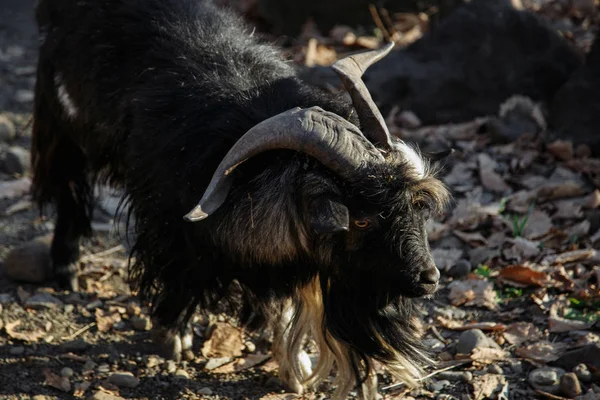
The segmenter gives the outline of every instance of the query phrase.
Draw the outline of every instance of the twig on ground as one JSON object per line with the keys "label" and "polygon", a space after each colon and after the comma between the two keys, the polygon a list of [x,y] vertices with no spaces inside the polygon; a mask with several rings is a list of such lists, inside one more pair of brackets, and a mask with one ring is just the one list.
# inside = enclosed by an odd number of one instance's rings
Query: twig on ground
{"label": "twig on ground", "polygon": [[72,340],[83,333],[91,328],[96,325],[96,322],[93,322],[89,324],[78,330],[72,334],[64,337],[63,336],[62,340],[66,340],[68,341]]}
{"label": "twig on ground", "polygon": [[[417,381],[423,381],[432,377],[440,373],[447,371],[456,367],[464,365],[472,362],[472,360],[467,360],[469,361],[460,361],[446,367],[436,370],[425,376],[421,378],[417,379]],[[404,383],[395,383],[397,384],[390,385],[382,388],[381,390],[384,391],[391,390],[400,387],[404,385]]]}

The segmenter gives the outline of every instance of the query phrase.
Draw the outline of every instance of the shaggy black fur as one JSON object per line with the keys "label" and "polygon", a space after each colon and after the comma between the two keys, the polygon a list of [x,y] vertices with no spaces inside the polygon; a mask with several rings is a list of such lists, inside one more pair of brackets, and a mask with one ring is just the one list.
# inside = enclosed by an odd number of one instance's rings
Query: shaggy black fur
{"label": "shaggy black fur", "polygon": [[[37,78],[33,138],[34,195],[41,205],[53,200],[59,209],[52,254],[55,271],[63,287],[72,283],[80,236],[89,233],[93,183],[100,181],[123,187],[135,220],[132,277],[142,295],[153,300],[153,312],[162,326],[181,331],[198,304],[209,309],[226,295],[235,280],[244,290],[243,320],[256,328],[268,315],[272,300],[295,296],[297,290],[319,275],[325,287],[325,328],[337,339],[348,344],[360,358],[373,357],[385,362],[394,358],[390,349],[406,355],[415,363],[421,363],[418,350],[412,298],[432,292],[431,275],[435,270],[423,226],[429,210],[441,207],[448,196],[442,185],[428,174],[420,180],[399,155],[387,164],[344,182],[313,159],[291,151],[271,151],[251,159],[236,170],[234,186],[225,204],[205,221],[188,223],[182,217],[197,203],[219,162],[237,139],[257,123],[293,107],[320,106],[356,123],[350,102],[301,83],[274,48],[257,42],[239,19],[203,0],[40,0],[36,13],[42,37]],[[324,196],[350,209],[351,223],[369,217],[372,226],[361,230],[352,225],[349,232],[320,234],[311,230],[310,217],[323,211],[314,205]]]}

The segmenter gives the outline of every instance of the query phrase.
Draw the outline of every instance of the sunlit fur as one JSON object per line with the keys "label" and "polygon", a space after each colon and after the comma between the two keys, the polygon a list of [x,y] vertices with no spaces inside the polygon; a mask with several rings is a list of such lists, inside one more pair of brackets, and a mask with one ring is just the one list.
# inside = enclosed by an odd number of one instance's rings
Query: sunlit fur
{"label": "sunlit fur", "polygon": [[[103,1],[39,0],[37,8],[38,25],[45,34],[38,63],[32,144],[33,192],[38,203],[55,202],[58,214],[52,247],[52,261],[59,284],[68,288],[79,256],[79,237],[89,233],[93,185],[101,181],[122,187],[135,222],[131,279],[142,297],[152,301],[152,316],[172,343],[175,353],[190,345],[182,338],[172,338],[173,332],[183,333],[197,305],[208,311],[220,310],[224,303],[239,304],[235,311],[248,329],[259,329],[280,320],[284,309],[292,321],[274,350],[281,363],[284,383],[298,391],[312,387],[336,369],[336,395],[341,398],[359,382],[365,380],[366,394],[372,398],[375,390],[372,359],[383,363],[402,380],[413,383],[428,359],[419,344],[420,330],[416,299],[432,293],[436,283],[424,285],[423,273],[435,271],[424,226],[430,213],[443,209],[449,195],[426,157],[406,148],[387,154],[384,165],[365,165],[345,180],[311,157],[289,150],[273,150],[251,158],[234,171],[232,188],[224,204],[206,220],[192,224],[182,218],[200,199],[215,169],[236,140],[259,122],[292,108],[317,106],[341,116],[360,127],[351,103],[343,96],[332,95],[302,83],[275,47],[259,43],[239,18],[202,0],[107,0]],[[316,199],[326,197],[348,208],[351,221],[348,232],[318,233],[311,227],[311,216],[319,212]],[[321,353],[312,377],[304,376],[298,358],[306,335],[316,340]],[[371,231],[360,230],[356,223],[366,217],[372,222]],[[61,94],[67,93],[75,114],[66,109]]]}

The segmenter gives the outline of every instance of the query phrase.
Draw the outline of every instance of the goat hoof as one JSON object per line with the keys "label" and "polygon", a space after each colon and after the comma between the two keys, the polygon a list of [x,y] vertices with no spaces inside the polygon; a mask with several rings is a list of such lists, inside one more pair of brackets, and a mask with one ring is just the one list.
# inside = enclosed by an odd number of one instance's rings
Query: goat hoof
{"label": "goat hoof", "polygon": [[189,360],[194,358],[193,352],[191,350],[193,343],[193,331],[189,325],[183,332],[170,328],[166,328],[156,324],[153,324],[152,333],[152,339],[158,349],[158,353],[164,358],[179,362],[183,359]]}
{"label": "goat hoof", "polygon": [[79,291],[79,283],[77,275],[77,265],[74,263],[64,265],[54,265],[54,271],[55,279],[58,285],[61,289],[68,290],[74,292]]}

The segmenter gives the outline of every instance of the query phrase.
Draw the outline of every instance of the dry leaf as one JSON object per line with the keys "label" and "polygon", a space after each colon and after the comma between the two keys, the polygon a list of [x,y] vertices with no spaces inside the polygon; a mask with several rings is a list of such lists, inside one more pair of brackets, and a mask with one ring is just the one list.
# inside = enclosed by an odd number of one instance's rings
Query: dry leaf
{"label": "dry leaf", "polygon": [[582,250],[577,250],[566,252],[556,255],[550,255],[544,258],[543,262],[549,264],[564,264],[589,260],[597,257],[597,252],[593,249],[584,249]]}
{"label": "dry leaf", "polygon": [[502,177],[492,169],[480,169],[479,174],[482,185],[487,189],[493,192],[502,193],[508,192],[512,189],[508,186]]}
{"label": "dry leaf", "polygon": [[540,249],[537,242],[531,241],[521,237],[518,237],[513,239],[509,239],[509,242],[513,244],[513,246],[503,251],[504,256],[508,259],[515,259],[519,261],[525,258],[531,258],[536,256],[540,253]]}
{"label": "dry leaf", "polygon": [[21,320],[17,320],[9,323],[6,323],[5,330],[8,335],[12,338],[18,340],[30,342],[36,342],[46,335],[43,330],[39,330],[28,332],[27,331],[21,332],[16,331],[15,328],[21,324]]}
{"label": "dry leaf", "polygon": [[459,281],[454,281],[448,285],[450,292],[448,296],[452,305],[457,306],[463,305],[468,306],[481,306],[490,309],[496,309],[498,300],[496,293],[493,289],[493,284],[485,280],[473,280]]}
{"label": "dry leaf", "polygon": [[548,363],[557,360],[568,347],[568,345],[564,343],[552,343],[548,341],[542,341],[529,345],[515,349],[515,355],[535,361],[544,363]]}
{"label": "dry leaf", "polygon": [[558,199],[563,198],[567,198],[580,196],[584,194],[584,190],[582,186],[578,183],[574,181],[563,181],[565,182],[547,184],[537,189],[536,194],[540,202]]}
{"label": "dry leaf", "polygon": [[527,322],[518,322],[512,324],[508,326],[503,335],[507,342],[514,345],[520,345],[528,341],[534,341],[538,340],[542,337],[542,333],[540,331],[536,326],[531,323]]}
{"label": "dry leaf", "polygon": [[480,376],[475,377],[472,383],[474,396],[475,399],[483,399],[491,397],[494,392],[501,391],[506,383],[506,379],[503,375],[493,374],[488,374]]}
{"label": "dry leaf", "polygon": [[543,236],[553,227],[551,218],[545,212],[538,210],[534,210],[529,216],[523,232],[523,236],[528,239],[533,239],[538,238]]}
{"label": "dry leaf", "polygon": [[471,352],[470,358],[474,361],[484,364],[489,364],[499,360],[507,359],[507,354],[504,350],[500,349],[483,347],[477,347]]}
{"label": "dry leaf", "polygon": [[455,230],[453,233],[455,235],[460,239],[472,247],[478,247],[487,245],[487,240],[479,232],[469,233]]}
{"label": "dry leaf", "polygon": [[204,342],[202,350],[202,355],[207,358],[238,357],[242,355],[242,350],[244,347],[242,332],[229,324],[217,322],[214,327],[209,338]]}
{"label": "dry leaf", "polygon": [[270,355],[260,354],[251,354],[245,357],[237,359],[234,362],[228,363],[222,366],[216,368],[211,372],[218,373],[230,373],[237,372],[249,369],[265,361],[271,357]]}
{"label": "dry leaf", "polygon": [[29,192],[31,184],[31,180],[26,177],[15,180],[5,181],[0,182],[0,199],[10,199],[23,196]]}
{"label": "dry leaf", "polygon": [[576,320],[565,319],[558,316],[550,316],[548,319],[549,332],[556,333],[575,331],[586,330],[591,328],[595,324],[592,322],[588,322]]}
{"label": "dry leaf", "polygon": [[431,251],[436,267],[442,271],[448,270],[457,263],[457,261],[461,259],[463,252],[461,249],[445,249],[437,248]]}
{"label": "dry leaf", "polygon": [[440,325],[447,329],[461,331],[475,329],[479,329],[483,331],[501,331],[505,329],[504,325],[500,323],[490,322],[480,322],[466,323],[466,324],[462,321],[458,321],[450,319],[445,318],[441,316],[437,316],[436,319]]}
{"label": "dry leaf", "polygon": [[60,390],[68,393],[71,389],[71,384],[68,378],[57,375],[53,373],[47,368],[43,370],[45,378],[45,384],[52,387]]}
{"label": "dry leaf", "polygon": [[549,282],[549,278],[547,274],[543,272],[533,270],[532,268],[522,265],[512,265],[503,268],[498,275],[498,280],[499,280],[505,283],[516,283],[528,286],[544,286]]}

